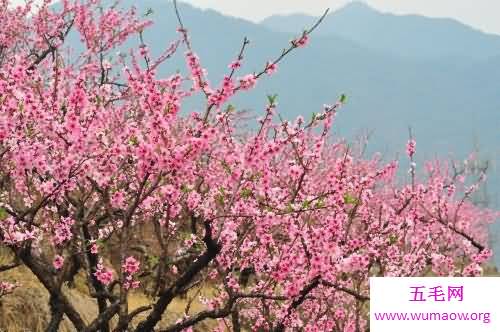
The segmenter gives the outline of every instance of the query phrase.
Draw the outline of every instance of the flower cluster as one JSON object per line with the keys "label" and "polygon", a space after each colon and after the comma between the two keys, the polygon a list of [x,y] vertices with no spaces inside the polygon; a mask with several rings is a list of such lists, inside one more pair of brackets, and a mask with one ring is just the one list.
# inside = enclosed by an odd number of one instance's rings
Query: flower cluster
{"label": "flower cluster", "polygon": [[107,268],[103,265],[102,260],[97,264],[96,270],[94,273],[94,275],[98,281],[105,285],[109,285],[112,281],[114,277],[113,275],[113,271],[111,269]]}
{"label": "flower cluster", "polygon": [[53,235],[53,240],[54,244],[59,245],[60,245],[67,241],[71,240],[73,236],[72,225],[74,224],[74,220],[70,218],[61,218],[61,220],[60,221],[55,223],[53,227],[54,228]]}
{"label": "flower cluster", "polygon": [[133,280],[133,276],[139,271],[140,262],[132,256],[128,256],[125,260],[122,265],[123,273],[125,274],[125,278],[124,285],[125,289],[130,289],[130,288],[134,289],[139,287],[140,283],[141,282],[137,280]]}
{"label": "flower cluster", "polygon": [[240,85],[241,89],[246,90],[252,89],[256,84],[257,80],[256,76],[253,74],[248,74],[243,77],[239,78]]}
{"label": "flower cluster", "polygon": [[410,139],[407,143],[406,147],[406,151],[407,155],[411,158],[415,154],[416,150],[416,141],[414,139]]}
{"label": "flower cluster", "polygon": [[265,71],[268,75],[272,75],[273,74],[277,71],[278,65],[276,63],[272,62],[267,62],[266,66]]}
{"label": "flower cluster", "polygon": [[309,41],[309,39],[308,35],[304,33],[301,37],[296,39],[292,41],[292,44],[296,46],[297,47],[303,47],[307,45]]}
{"label": "flower cluster", "polygon": [[60,270],[63,267],[64,263],[64,257],[63,257],[60,255],[56,255],[53,261],[53,265],[56,270]]}

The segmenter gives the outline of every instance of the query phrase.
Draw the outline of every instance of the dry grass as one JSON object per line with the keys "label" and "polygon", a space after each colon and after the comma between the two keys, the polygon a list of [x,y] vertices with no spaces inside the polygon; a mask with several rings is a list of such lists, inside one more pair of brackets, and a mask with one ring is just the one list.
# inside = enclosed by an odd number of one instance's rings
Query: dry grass
{"label": "dry grass", "polygon": [[[24,267],[19,267],[2,274],[2,280],[19,282],[22,286],[14,290],[14,292],[2,298],[0,305],[0,330],[12,332],[39,331],[44,331],[50,319],[49,294],[33,275]],[[78,309],[86,321],[90,321],[95,314],[95,301],[79,292],[76,288],[72,289],[65,287],[64,292],[75,305]],[[74,331],[70,322],[66,318],[61,325],[60,331]]]}
{"label": "dry grass", "polygon": [[[0,302],[0,331],[19,332],[38,332],[44,331],[50,319],[49,294],[27,268],[19,267],[2,273],[2,280],[19,282],[22,286],[14,290],[14,292],[2,298]],[[81,275],[76,278],[74,288],[65,286],[63,290],[65,294],[70,300],[86,322],[90,322],[96,317],[97,311],[96,301],[88,296],[84,283],[84,279]],[[183,317],[188,299],[192,296],[196,296],[190,307],[189,315],[205,309],[203,305],[197,299],[197,295],[210,296],[213,292],[208,288],[203,288],[200,292],[195,294],[196,291],[191,291],[185,299],[175,299],[169,306],[159,326],[166,326]],[[152,300],[142,293],[134,292],[129,295],[129,307],[130,311],[142,306],[150,304]],[[70,322],[65,318],[60,327],[61,332],[71,332],[75,331]],[[215,322],[206,322],[197,326],[197,331],[207,331],[213,326]],[[147,315],[145,311],[134,322]]]}

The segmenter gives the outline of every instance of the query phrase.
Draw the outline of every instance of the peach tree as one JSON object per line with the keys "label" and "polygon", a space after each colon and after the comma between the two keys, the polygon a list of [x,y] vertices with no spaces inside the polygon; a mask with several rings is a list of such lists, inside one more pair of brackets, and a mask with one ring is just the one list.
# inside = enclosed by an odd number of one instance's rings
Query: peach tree
{"label": "peach tree", "polygon": [[[377,155],[367,159],[343,141],[331,138],[331,127],[346,97],[317,110],[310,119],[277,120],[277,97],[272,95],[252,131],[242,134],[236,125],[238,114],[229,103],[234,95],[250,89],[277,70],[278,64],[291,52],[306,45],[318,23],[302,33],[253,74],[239,74],[249,41],[245,38],[221,83],[210,82],[177,10],[179,39],[165,45],[165,51],[157,57],[152,56],[141,33],[152,24],[132,10],[97,0],[62,0],[59,6],[31,1],[16,7],[7,0],[0,0],[0,244],[12,252],[15,261],[0,266],[0,273],[24,264],[50,295],[51,318],[46,330],[57,331],[64,317],[79,331],[188,331],[209,320],[214,331],[286,331],[368,331],[369,276],[477,276],[492,253],[487,247],[487,227],[496,214],[468,202],[479,182],[466,182],[465,176],[442,163],[429,161],[419,173],[413,161],[415,140],[407,142],[407,155],[412,163],[408,182],[398,177],[398,160],[385,162]],[[88,296],[95,299],[97,316],[87,322],[65,292],[76,276],[83,276]],[[157,75],[158,67],[180,53],[186,59],[186,70],[164,77]],[[167,322],[162,321],[174,300],[185,297],[185,314]],[[205,96],[200,113],[186,110],[183,102],[195,95]],[[130,311],[129,298],[136,291],[147,295],[150,303]],[[82,47],[77,53],[67,42],[69,33],[78,34]],[[16,290],[0,276],[0,298]],[[138,47],[123,51],[125,41],[140,36]],[[190,308],[192,301],[198,301],[204,308],[197,311]],[[210,296],[199,291],[209,287]]]}

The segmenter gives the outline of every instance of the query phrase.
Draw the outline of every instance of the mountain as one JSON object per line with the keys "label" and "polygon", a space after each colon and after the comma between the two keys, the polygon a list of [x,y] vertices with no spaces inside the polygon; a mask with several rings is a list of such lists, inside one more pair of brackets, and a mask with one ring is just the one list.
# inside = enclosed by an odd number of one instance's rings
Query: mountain
{"label": "mountain", "polygon": [[[492,55],[500,55],[500,36],[484,33],[452,19],[439,19],[413,15],[396,15],[378,12],[362,2],[353,2],[329,15],[323,23],[319,33],[323,35],[335,35],[358,43],[372,49],[418,59],[433,59],[451,57],[461,57],[479,59],[484,59]],[[296,32],[297,28],[309,25],[318,18],[310,16],[298,14],[287,16],[272,16],[263,20],[262,24],[276,31],[289,32]]]}
{"label": "mountain", "polygon": [[[363,4],[355,3],[329,15],[314,33],[308,46],[289,55],[279,65],[277,73],[258,82],[256,89],[239,94],[232,102],[236,108],[251,110],[254,115],[262,115],[266,101],[266,94],[278,93],[278,110],[285,119],[292,119],[301,114],[306,118],[321,110],[323,104],[333,103],[342,92],[348,95],[348,104],[339,112],[334,128],[337,135],[351,140],[364,131],[373,131],[369,143],[369,152],[381,151],[388,160],[403,152],[408,136],[408,126],[411,126],[417,141],[418,166],[425,159],[436,157],[462,159],[478,146],[482,156],[492,162],[488,186],[492,206],[499,207],[500,173],[496,166],[500,164],[500,94],[498,90],[498,78],[500,74],[500,37],[482,33],[452,20],[434,19],[416,16],[398,16],[379,13]],[[299,34],[302,28],[314,22],[314,18],[303,15],[270,18],[259,24],[223,15],[212,10],[201,10],[186,4],[180,4],[179,8],[184,22],[189,31],[194,49],[200,56],[203,66],[207,68],[210,81],[217,82],[228,72],[227,66],[237,55],[245,36],[251,40],[239,75],[260,71],[267,61],[280,55],[283,48],[288,46],[294,30]],[[149,7],[154,11],[150,17],[156,24],[145,32],[145,40],[156,55],[166,48],[176,36],[177,23],[171,2],[159,0],[127,1],[125,5],[135,5],[139,13],[146,13]],[[159,75],[163,76],[179,70],[186,73],[182,51],[160,68]],[[182,105],[186,112],[203,110],[202,97],[198,96]],[[138,41],[134,39],[127,46],[137,45]],[[496,243],[497,252],[500,253],[500,243]],[[76,48],[78,40],[72,37]]]}

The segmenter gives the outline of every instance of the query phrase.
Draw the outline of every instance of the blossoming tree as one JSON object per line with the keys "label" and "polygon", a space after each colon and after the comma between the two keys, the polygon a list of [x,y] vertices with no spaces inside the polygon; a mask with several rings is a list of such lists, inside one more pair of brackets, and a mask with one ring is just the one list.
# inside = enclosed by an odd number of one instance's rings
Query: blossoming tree
{"label": "blossoming tree", "polygon": [[[8,0],[0,0],[0,231],[0,243],[12,252],[16,260],[0,267],[0,273],[21,264],[27,267],[50,294],[51,318],[46,330],[57,331],[63,317],[67,317],[77,331],[184,331],[210,320],[215,331],[248,329],[258,331],[367,331],[368,276],[419,276],[431,273],[449,276],[480,276],[481,266],[492,254],[487,247],[487,225],[495,215],[468,202],[477,185],[464,181],[464,176],[435,161],[426,164],[427,175],[419,179],[413,162],[408,183],[398,183],[396,160],[385,164],[378,156],[365,160],[345,143],[330,138],[330,128],[346,97],[314,114],[310,120],[276,121],[276,97],[271,95],[255,132],[243,135],[236,130],[234,108],[226,106],[233,95],[250,88],[277,69],[278,63],[292,51],[306,45],[315,26],[299,35],[285,50],[255,73],[238,75],[249,41],[245,38],[222,83],[211,84],[189,40],[188,32],[179,17],[179,39],[172,42],[158,58],[152,57],[141,35],[152,22],[140,20],[133,9],[127,10],[95,0],[62,0],[59,7],[50,7],[50,0],[13,7]],[[85,321],[65,292],[76,275],[84,275],[89,296],[96,299],[97,315],[92,321]],[[187,72],[159,78],[155,71],[184,48]],[[160,322],[174,300],[186,296],[186,313],[175,321]],[[195,93],[206,96],[203,113],[181,112],[184,101]],[[127,300],[133,291],[149,295],[150,304],[131,311]],[[72,30],[79,34],[84,50],[77,54],[71,51],[65,39]],[[129,37],[140,35],[140,47],[123,53],[122,45]],[[13,286],[1,278],[0,298],[13,291]],[[203,311],[190,310],[192,299],[203,303]],[[415,152],[415,141],[409,140],[407,154],[411,160]],[[199,288],[211,288],[211,295],[202,297]]]}

